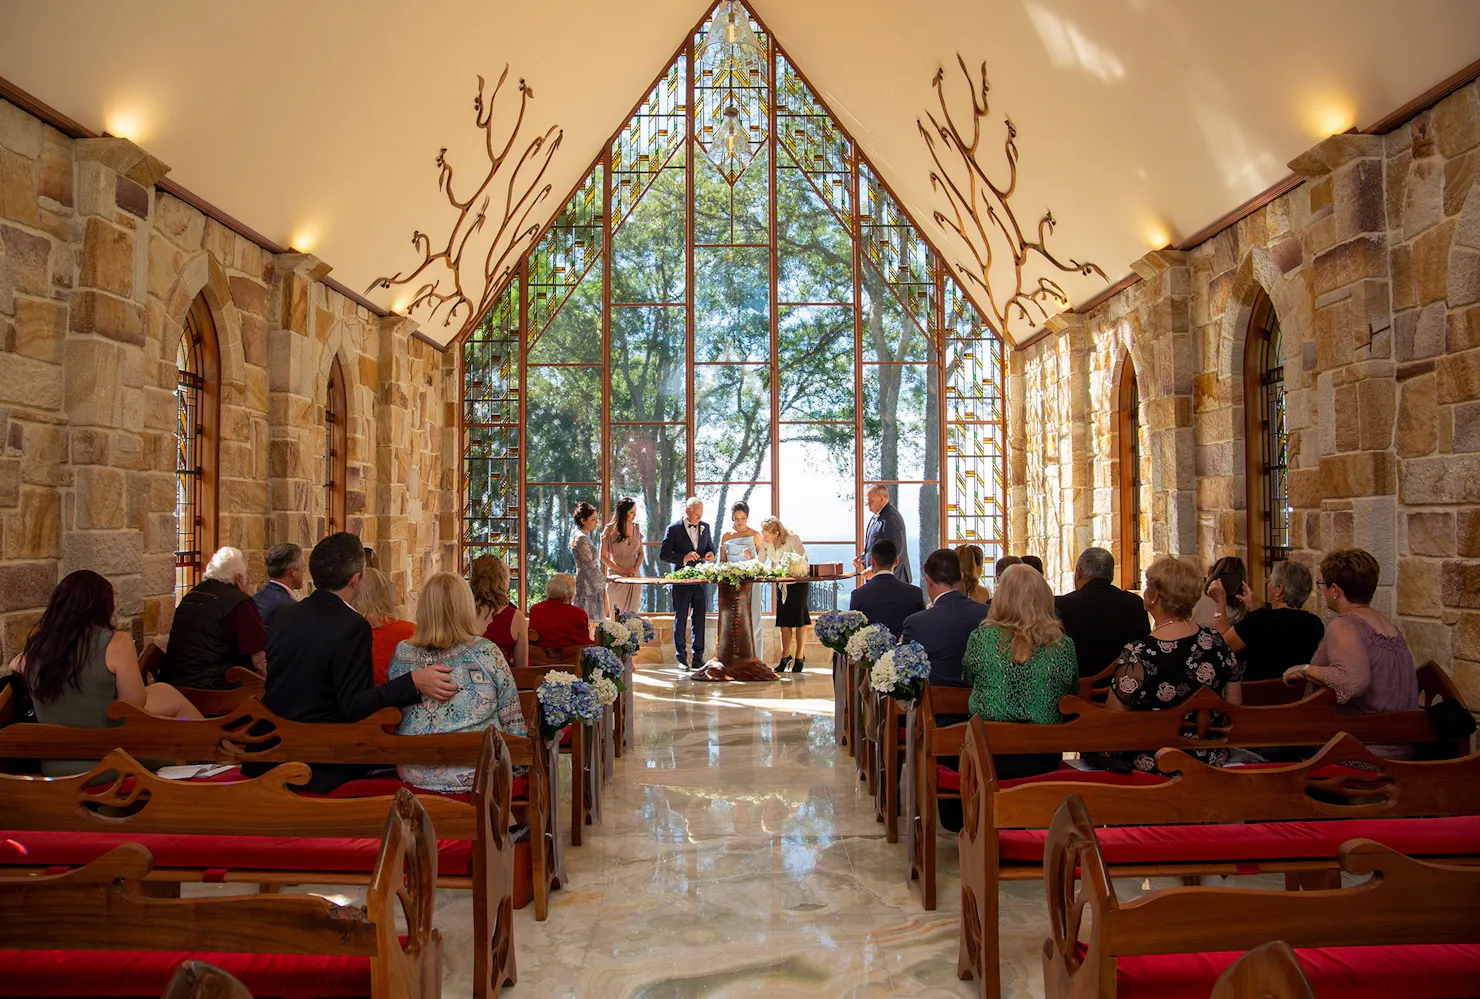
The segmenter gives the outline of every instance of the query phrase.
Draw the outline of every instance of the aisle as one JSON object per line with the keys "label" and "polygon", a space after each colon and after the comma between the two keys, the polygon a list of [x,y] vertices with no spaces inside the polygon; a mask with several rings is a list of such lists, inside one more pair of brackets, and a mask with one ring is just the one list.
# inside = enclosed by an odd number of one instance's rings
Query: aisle
{"label": "aisle", "polygon": [[[535,923],[531,907],[518,913],[516,936],[520,980],[511,997],[627,997],[768,996],[969,996],[975,991],[955,978],[959,897],[954,847],[942,846],[941,909],[926,915],[906,883],[902,844],[886,844],[870,798],[852,778],[851,765],[834,767],[831,679],[827,669],[811,665],[805,675],[776,684],[696,684],[680,679],[676,670],[646,667],[636,680],[640,748],[619,762],[616,785],[607,792],[605,823],[567,854],[571,886],[553,895],[548,922]],[[1040,995],[1037,949],[1043,939],[1042,885],[1033,883],[1011,886],[1025,918],[1004,911],[1003,927],[1021,927],[1005,948],[1015,961],[1004,982],[1006,996]],[[444,893],[438,906],[449,958],[448,996],[468,995],[466,894]]]}

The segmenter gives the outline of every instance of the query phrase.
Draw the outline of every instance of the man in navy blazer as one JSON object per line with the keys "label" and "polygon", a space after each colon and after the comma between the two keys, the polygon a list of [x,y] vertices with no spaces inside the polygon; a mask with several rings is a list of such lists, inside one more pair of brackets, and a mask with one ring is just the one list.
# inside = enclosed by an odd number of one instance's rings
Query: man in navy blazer
{"label": "man in navy blazer", "polygon": [[919,588],[899,579],[894,572],[898,557],[898,550],[893,540],[881,539],[874,543],[869,553],[874,576],[850,594],[849,609],[863,613],[870,624],[881,624],[897,637],[903,632],[905,621],[909,616],[925,609],[924,596]]}
{"label": "man in navy blazer", "polygon": [[960,589],[961,577],[958,557],[951,549],[938,549],[927,558],[923,567],[925,587],[932,601],[930,608],[911,615],[904,623],[902,641],[915,641],[924,646],[931,663],[930,683],[934,686],[966,687],[971,685],[962,675],[962,660],[969,637],[987,616],[988,606],[966,596]]}
{"label": "man in navy blazer", "polygon": [[854,566],[860,573],[871,572],[877,567],[872,565],[871,555],[874,545],[877,541],[886,539],[894,543],[898,554],[893,572],[904,583],[912,583],[912,574],[909,562],[905,520],[890,500],[887,486],[876,484],[867,489],[866,504],[873,516],[865,528],[863,553],[855,557]]}
{"label": "man in navy blazer", "polygon": [[264,587],[253,595],[252,599],[258,610],[265,628],[270,628],[273,619],[278,611],[297,602],[295,593],[303,587],[305,566],[301,547],[291,543],[280,543],[269,548],[265,558],[265,565],[268,581]]}
{"label": "man in navy blazer", "polygon": [[[715,557],[715,549],[709,525],[702,521],[703,503],[696,496],[686,500],[684,517],[669,526],[660,550],[660,559],[678,569],[699,562],[712,562]],[[671,588],[675,617],[673,636],[677,660],[680,666],[689,667],[690,663],[685,651],[686,624],[692,619],[692,667],[698,669],[704,665],[705,621],[708,593],[707,584],[673,584]]]}

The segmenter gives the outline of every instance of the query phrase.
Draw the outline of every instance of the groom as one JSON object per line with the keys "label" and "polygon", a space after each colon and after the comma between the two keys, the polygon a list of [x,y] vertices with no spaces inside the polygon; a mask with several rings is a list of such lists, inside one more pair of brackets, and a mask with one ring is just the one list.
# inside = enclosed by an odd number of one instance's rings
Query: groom
{"label": "groom", "polygon": [[[684,517],[669,526],[660,551],[660,559],[678,569],[701,561],[712,562],[716,556],[709,525],[702,521],[703,503],[696,496],[686,500]],[[685,638],[686,618],[692,616],[693,669],[704,666],[705,620],[708,591],[707,584],[680,583],[671,586],[675,617],[673,639],[679,665],[687,668],[691,665],[685,654]]]}

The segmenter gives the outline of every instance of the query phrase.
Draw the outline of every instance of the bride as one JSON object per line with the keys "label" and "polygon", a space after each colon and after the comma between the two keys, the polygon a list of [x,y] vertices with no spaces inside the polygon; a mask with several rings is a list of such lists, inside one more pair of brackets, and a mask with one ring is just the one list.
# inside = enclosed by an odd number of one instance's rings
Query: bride
{"label": "bride", "polygon": [[[732,504],[730,512],[733,528],[721,536],[721,562],[740,562],[759,558],[761,542],[760,532],[748,526],[750,507],[743,499]],[[762,611],[762,586],[754,585],[751,592],[751,627],[753,638],[753,653],[756,658],[763,659]]]}

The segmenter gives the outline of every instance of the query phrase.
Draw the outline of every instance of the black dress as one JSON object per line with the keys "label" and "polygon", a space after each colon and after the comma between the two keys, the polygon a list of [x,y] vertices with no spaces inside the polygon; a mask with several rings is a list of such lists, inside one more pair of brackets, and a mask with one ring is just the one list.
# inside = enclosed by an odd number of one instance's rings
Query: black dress
{"label": "black dress", "polygon": [[784,584],[785,594],[780,600],[776,615],[776,626],[782,628],[795,628],[809,625],[811,621],[808,606],[809,582],[793,582]]}

